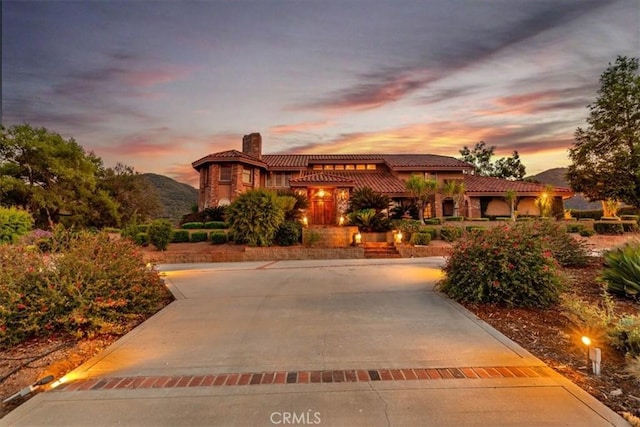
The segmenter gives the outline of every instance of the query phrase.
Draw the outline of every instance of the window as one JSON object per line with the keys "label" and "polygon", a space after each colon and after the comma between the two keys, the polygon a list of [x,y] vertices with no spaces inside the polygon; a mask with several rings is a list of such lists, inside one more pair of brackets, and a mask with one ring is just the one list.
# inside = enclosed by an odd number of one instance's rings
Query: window
{"label": "window", "polygon": [[345,164],[345,170],[353,170],[355,169],[355,165],[351,164],[347,164],[346,166]]}
{"label": "window", "polygon": [[332,165],[324,165],[324,170],[333,170],[334,168],[334,166]]}
{"label": "window", "polygon": [[286,173],[269,173],[266,178],[265,185],[268,187],[288,187],[289,183],[290,175]]}
{"label": "window", "polygon": [[231,181],[232,168],[231,165],[221,165],[220,168],[220,181]]}
{"label": "window", "polygon": [[356,170],[365,170],[366,168],[364,164],[360,164],[356,165]]}
{"label": "window", "polygon": [[313,170],[322,170],[323,168],[323,166],[321,165],[313,165]]}
{"label": "window", "polygon": [[251,169],[244,169],[243,167],[243,172],[242,177],[243,183],[247,184],[251,184],[253,175]]}
{"label": "window", "polygon": [[367,170],[376,170],[376,164],[367,164],[366,167]]}
{"label": "window", "polygon": [[335,170],[343,170],[345,169],[345,165],[342,165],[338,164],[340,165],[335,165]]}

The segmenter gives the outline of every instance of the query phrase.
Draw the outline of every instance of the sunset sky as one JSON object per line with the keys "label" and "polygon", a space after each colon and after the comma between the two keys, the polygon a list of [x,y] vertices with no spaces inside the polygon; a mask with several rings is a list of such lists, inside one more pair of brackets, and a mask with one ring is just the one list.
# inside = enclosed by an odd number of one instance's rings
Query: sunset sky
{"label": "sunset sky", "polygon": [[196,175],[189,164],[211,152],[241,148],[242,134],[261,132],[264,153],[426,153],[459,156],[459,149],[482,140],[497,147],[498,157],[518,150],[529,174],[568,164],[567,153],[577,126],[584,126],[588,104],[595,99],[600,74],[619,55],[640,57],[640,1],[480,0],[352,1],[348,0],[164,1],[2,1],[2,125],[9,126],[26,122],[71,137],[111,166],[120,161],[141,171],[163,174],[195,185]]}

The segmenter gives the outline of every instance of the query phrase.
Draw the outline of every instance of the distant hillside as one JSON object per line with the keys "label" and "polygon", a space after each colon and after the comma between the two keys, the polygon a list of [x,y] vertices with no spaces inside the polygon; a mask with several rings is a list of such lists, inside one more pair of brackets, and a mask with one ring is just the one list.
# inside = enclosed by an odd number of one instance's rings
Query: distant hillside
{"label": "distant hillside", "polygon": [[186,214],[190,213],[193,206],[197,204],[198,194],[198,190],[187,184],[178,182],[171,178],[161,175],[150,173],[142,174],[157,191],[160,201],[164,209],[158,216],[163,218],[167,218],[176,223]]}
{"label": "distant hillside", "polygon": [[[546,184],[550,184],[559,187],[563,187],[570,188],[570,186],[566,180],[565,176],[567,172],[568,168],[554,168],[526,178],[524,179],[535,181]],[[565,208],[581,210],[592,210],[601,209],[602,207],[601,202],[590,202],[580,194],[577,195],[569,199],[565,200]]]}

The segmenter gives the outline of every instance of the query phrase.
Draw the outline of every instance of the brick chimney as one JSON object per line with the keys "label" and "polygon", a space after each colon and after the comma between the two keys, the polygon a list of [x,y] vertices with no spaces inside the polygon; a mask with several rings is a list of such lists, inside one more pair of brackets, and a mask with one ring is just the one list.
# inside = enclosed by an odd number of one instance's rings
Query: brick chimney
{"label": "brick chimney", "polygon": [[242,152],[258,159],[261,159],[262,154],[261,151],[262,145],[262,141],[260,133],[252,133],[243,137]]}

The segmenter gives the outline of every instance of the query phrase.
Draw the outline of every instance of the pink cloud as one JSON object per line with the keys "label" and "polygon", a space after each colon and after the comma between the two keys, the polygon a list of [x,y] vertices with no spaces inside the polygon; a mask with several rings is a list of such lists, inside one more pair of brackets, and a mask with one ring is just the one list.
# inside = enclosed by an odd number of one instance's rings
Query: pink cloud
{"label": "pink cloud", "polygon": [[137,70],[129,71],[123,74],[122,79],[125,83],[135,87],[149,87],[185,79],[196,70],[193,68],[170,65],[164,65],[153,69]]}
{"label": "pink cloud", "polygon": [[179,182],[188,184],[198,189],[199,183],[199,176],[197,172],[192,167],[190,163],[188,164],[181,164],[172,166],[164,169],[163,174],[172,178]]}

